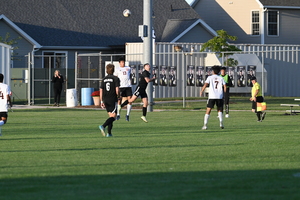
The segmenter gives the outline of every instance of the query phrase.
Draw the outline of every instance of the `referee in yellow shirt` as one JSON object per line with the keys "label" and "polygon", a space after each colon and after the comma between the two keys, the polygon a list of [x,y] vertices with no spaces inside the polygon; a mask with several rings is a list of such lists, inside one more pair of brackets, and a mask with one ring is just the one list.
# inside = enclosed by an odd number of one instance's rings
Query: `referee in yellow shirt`
{"label": "referee in yellow shirt", "polygon": [[252,112],[255,112],[257,116],[258,120],[258,122],[262,122],[262,120],[264,120],[266,113],[266,112],[257,111],[257,102],[264,102],[264,99],[262,95],[261,88],[260,84],[257,82],[256,77],[251,77],[251,81],[253,86],[251,92],[251,96],[250,101],[252,101]]}

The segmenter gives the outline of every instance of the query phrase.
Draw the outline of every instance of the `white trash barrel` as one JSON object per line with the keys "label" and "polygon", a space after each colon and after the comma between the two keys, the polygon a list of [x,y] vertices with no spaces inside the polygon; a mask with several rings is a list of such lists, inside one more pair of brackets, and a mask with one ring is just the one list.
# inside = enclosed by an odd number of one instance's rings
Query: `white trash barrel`
{"label": "white trash barrel", "polygon": [[73,107],[77,106],[77,94],[76,89],[67,89],[66,98],[66,106],[69,107]]}

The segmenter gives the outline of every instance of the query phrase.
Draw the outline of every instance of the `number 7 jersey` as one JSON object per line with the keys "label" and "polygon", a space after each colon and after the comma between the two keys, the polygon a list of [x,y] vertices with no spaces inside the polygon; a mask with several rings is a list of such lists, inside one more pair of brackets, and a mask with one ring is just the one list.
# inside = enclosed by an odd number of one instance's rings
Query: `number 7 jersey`
{"label": "number 7 jersey", "polygon": [[208,76],[205,82],[209,84],[209,99],[222,99],[223,97],[223,85],[225,85],[226,84],[223,78],[217,75],[210,75],[212,76]]}

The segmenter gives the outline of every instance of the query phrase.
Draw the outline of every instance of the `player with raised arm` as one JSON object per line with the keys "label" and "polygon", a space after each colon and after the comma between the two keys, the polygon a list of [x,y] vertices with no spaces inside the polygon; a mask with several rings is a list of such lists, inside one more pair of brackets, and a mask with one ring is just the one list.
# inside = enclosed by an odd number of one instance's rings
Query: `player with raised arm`
{"label": "player with raised arm", "polygon": [[206,130],[211,111],[215,104],[216,104],[218,112],[218,116],[220,123],[220,128],[224,130],[223,121],[223,93],[226,92],[226,84],[223,78],[218,75],[220,71],[220,66],[213,66],[212,69],[213,75],[207,77],[205,83],[200,92],[200,97],[201,97],[206,87],[209,85],[209,94],[208,98],[207,105],[206,113],[204,117],[204,125],[201,129]]}
{"label": "player with raised arm", "polygon": [[103,136],[105,136],[105,129],[107,125],[108,127],[108,132],[106,136],[106,137],[110,137],[113,136],[111,132],[113,125],[114,120],[115,122],[117,108],[119,93],[119,78],[113,75],[114,71],[114,66],[113,64],[109,64],[106,66],[106,70],[108,75],[103,78],[100,88],[100,96],[101,106],[102,108],[106,108],[109,118],[106,120],[104,124],[99,126],[99,128]]}
{"label": "player with raised arm", "polygon": [[[119,120],[120,119],[121,105],[123,98],[127,100],[129,100],[132,96],[131,74],[131,69],[129,66],[125,66],[125,60],[124,58],[120,58],[119,60],[119,64],[120,66],[117,72],[117,76],[119,77],[120,81],[120,93],[121,97],[118,102],[117,116],[117,120]],[[130,102],[128,106],[127,104],[127,108],[126,121],[129,121],[129,116],[131,111],[132,105]]]}
{"label": "player with raised arm", "polygon": [[10,95],[11,93],[9,86],[8,85],[3,83],[4,77],[4,76],[1,72],[0,74],[0,136],[2,136],[2,127],[5,123],[6,124],[8,116],[8,104],[9,104],[11,108],[12,106]]}

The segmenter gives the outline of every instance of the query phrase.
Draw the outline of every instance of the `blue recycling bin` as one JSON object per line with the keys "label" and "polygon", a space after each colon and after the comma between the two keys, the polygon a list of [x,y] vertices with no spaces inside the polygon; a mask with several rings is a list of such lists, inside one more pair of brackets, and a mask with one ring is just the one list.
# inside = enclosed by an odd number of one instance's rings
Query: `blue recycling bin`
{"label": "blue recycling bin", "polygon": [[83,106],[87,106],[95,104],[93,102],[93,100],[91,95],[94,91],[94,88],[81,88],[81,105]]}

